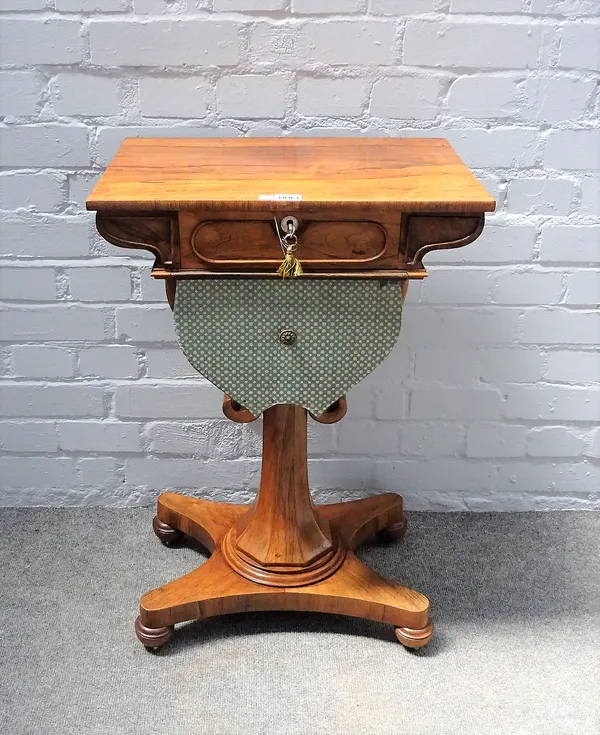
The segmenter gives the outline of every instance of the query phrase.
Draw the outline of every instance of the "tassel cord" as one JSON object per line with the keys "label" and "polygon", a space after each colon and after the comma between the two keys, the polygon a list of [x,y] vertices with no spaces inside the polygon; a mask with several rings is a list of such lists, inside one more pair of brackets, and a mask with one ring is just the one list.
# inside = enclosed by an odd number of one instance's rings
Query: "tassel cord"
{"label": "tassel cord", "polygon": [[277,272],[283,279],[288,278],[295,278],[303,275],[303,270],[300,262],[297,258],[294,253],[297,247],[298,241],[294,232],[292,230],[282,237],[279,227],[276,216],[275,222],[277,233],[284,256],[284,260],[279,267]]}

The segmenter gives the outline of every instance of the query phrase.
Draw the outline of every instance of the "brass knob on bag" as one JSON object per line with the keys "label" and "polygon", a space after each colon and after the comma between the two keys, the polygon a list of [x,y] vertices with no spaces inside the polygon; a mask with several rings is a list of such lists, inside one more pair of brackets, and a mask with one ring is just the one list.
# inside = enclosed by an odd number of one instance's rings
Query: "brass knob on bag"
{"label": "brass knob on bag", "polygon": [[284,329],[279,335],[279,340],[281,344],[286,345],[293,345],[297,340],[297,335],[293,330],[289,329]]}

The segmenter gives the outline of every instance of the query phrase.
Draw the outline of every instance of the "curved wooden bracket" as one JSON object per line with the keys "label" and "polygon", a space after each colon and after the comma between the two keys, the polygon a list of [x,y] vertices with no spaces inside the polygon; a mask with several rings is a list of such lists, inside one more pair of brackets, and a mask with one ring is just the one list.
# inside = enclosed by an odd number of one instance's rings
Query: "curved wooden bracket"
{"label": "curved wooden bracket", "polygon": [[472,216],[420,215],[409,215],[403,227],[403,240],[401,247],[407,269],[412,272],[421,271],[426,275],[422,260],[425,255],[434,250],[451,249],[462,247],[474,241],[482,232],[484,225],[484,214]]}
{"label": "curved wooden bracket", "polygon": [[155,258],[154,268],[163,268],[169,270],[178,265],[174,261],[178,240],[178,228],[176,215],[166,215],[146,214],[123,216],[97,213],[96,218],[96,226],[99,233],[102,237],[112,244],[120,247],[134,249],[144,249],[154,254]]}
{"label": "curved wooden bracket", "polygon": [[324,413],[318,416],[310,413],[311,418],[317,422],[325,424],[332,424],[338,422],[346,415],[347,409],[347,400],[345,395],[343,395],[327,408]]}
{"label": "curved wooden bracket", "polygon": [[260,416],[255,416],[253,413],[233,399],[228,394],[224,394],[222,409],[225,416],[229,419],[237,423],[249,423],[254,421]]}

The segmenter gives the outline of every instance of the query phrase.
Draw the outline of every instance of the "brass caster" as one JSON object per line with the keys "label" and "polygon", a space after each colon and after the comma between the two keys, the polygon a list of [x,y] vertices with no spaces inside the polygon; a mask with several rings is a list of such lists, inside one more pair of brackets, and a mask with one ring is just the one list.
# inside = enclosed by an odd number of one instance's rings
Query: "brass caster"
{"label": "brass caster", "polygon": [[431,639],[434,631],[432,622],[430,621],[423,629],[413,629],[405,627],[399,627],[395,628],[395,634],[398,641],[405,647],[411,649],[418,649],[427,645]]}
{"label": "brass caster", "polygon": [[139,615],[135,622],[135,632],[140,642],[150,651],[156,650],[160,648],[164,645],[169,642],[173,634],[174,626],[168,626],[156,628],[152,628],[147,626],[142,623]]}
{"label": "brass caster", "polygon": [[183,532],[173,528],[159,519],[156,515],[152,522],[154,533],[164,545],[169,546],[181,541],[183,537]]}

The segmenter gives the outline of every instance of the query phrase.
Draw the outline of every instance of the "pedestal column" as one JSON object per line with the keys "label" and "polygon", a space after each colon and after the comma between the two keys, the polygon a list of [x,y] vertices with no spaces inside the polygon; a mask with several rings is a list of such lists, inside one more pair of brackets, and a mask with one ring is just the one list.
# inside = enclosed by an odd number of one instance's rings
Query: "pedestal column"
{"label": "pedestal column", "polygon": [[263,417],[263,455],[260,485],[256,500],[248,513],[237,522],[223,540],[222,550],[227,561],[235,571],[252,580],[273,586],[299,586],[324,579],[339,567],[345,555],[337,535],[333,533],[327,520],[319,515],[312,502],[308,482],[307,457],[307,410],[295,405],[276,405],[266,410]]}

